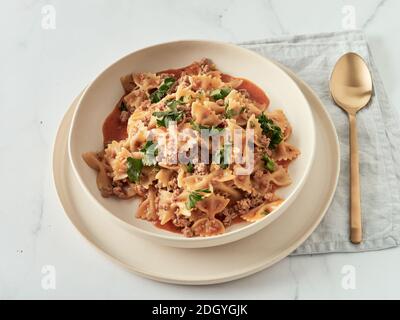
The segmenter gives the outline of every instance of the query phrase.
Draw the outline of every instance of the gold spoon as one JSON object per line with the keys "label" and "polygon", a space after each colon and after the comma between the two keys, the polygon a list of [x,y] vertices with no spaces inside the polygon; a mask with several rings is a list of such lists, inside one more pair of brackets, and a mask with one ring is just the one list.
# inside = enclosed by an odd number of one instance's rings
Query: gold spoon
{"label": "gold spoon", "polygon": [[361,207],[360,200],[359,167],[359,162],[356,119],[356,113],[368,104],[372,96],[372,80],[370,72],[365,62],[362,57],[355,53],[347,53],[340,58],[336,64],[332,73],[330,81],[330,91],[336,104],[346,111],[349,117],[350,131],[350,157],[351,163],[350,167],[351,181],[350,195],[351,199],[350,224],[350,238],[352,243],[357,244],[361,243],[362,239]]}

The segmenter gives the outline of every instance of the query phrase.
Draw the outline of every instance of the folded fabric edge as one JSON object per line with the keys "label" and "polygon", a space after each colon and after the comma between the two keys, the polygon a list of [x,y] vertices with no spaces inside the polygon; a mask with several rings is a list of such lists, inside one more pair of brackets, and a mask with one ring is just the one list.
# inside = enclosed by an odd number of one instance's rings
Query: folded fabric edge
{"label": "folded fabric edge", "polygon": [[312,255],[316,255],[334,253],[340,253],[344,254],[349,253],[354,253],[369,252],[378,251],[395,248],[399,246],[400,233],[395,235],[391,235],[384,238],[370,241],[365,241],[360,245],[353,245],[350,241],[345,243],[343,242],[331,242],[321,243],[307,244],[304,248],[302,244],[298,249],[297,249],[290,254],[290,256]]}
{"label": "folded fabric edge", "polygon": [[333,40],[342,38],[344,40],[366,40],[363,30],[349,30],[332,32],[320,33],[304,34],[296,35],[274,36],[267,38],[257,40],[253,40],[241,42],[236,43],[239,45],[247,45],[268,44],[289,42],[292,43],[305,42],[309,42],[316,41],[324,39],[329,39]]}

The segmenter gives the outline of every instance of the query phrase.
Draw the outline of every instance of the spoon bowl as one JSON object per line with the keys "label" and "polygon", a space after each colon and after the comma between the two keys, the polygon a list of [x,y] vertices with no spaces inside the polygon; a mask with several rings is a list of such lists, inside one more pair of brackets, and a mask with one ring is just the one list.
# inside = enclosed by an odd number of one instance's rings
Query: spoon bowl
{"label": "spoon bowl", "polygon": [[336,64],[332,73],[330,84],[330,90],[333,98],[337,105],[344,109],[347,112],[355,113],[368,104],[372,96],[372,80],[371,75],[366,63],[362,57],[355,53],[347,53],[340,58]]}

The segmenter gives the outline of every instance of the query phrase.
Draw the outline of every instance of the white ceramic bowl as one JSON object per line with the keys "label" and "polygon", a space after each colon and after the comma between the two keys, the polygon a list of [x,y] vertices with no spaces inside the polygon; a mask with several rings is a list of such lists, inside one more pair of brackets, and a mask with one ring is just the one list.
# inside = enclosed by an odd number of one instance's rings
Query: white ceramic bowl
{"label": "white ceramic bowl", "polygon": [[[215,246],[238,240],[255,233],[278,218],[293,201],[303,186],[313,161],[315,142],[315,134],[314,122],[310,108],[300,89],[284,71],[271,61],[253,52],[231,44],[207,41],[178,41],[152,46],[127,55],[104,70],[85,90],[79,102],[73,117],[69,138],[69,154],[73,169],[88,196],[99,205],[99,214],[110,214],[110,223],[118,223],[123,227],[144,237],[161,244],[178,247],[195,248]],[[230,75],[247,78],[265,90],[270,99],[270,109],[283,108],[293,128],[293,134],[289,141],[301,150],[301,156],[289,166],[289,172],[293,182],[289,187],[279,189],[277,193],[285,199],[281,206],[261,220],[253,223],[240,223],[226,229],[226,233],[217,236],[186,238],[182,235],[159,229],[151,223],[135,218],[135,212],[139,202],[137,199],[123,200],[102,197],[96,185],[96,172],[87,166],[81,156],[84,152],[101,150],[103,142],[102,129],[103,122],[123,94],[120,77],[131,72],[152,72],[185,66],[204,57],[212,59],[216,64],[218,69]]]}

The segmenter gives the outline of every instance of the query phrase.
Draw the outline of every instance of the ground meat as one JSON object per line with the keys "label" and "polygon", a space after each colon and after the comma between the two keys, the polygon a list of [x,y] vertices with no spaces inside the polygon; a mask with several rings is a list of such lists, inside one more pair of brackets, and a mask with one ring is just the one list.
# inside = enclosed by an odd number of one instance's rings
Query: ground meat
{"label": "ground meat", "polygon": [[113,187],[112,191],[114,195],[118,197],[119,198],[124,198],[125,196],[125,194],[122,188],[123,187],[118,186],[117,187]]}
{"label": "ground meat", "polygon": [[191,223],[189,219],[185,217],[177,217],[173,220],[173,224],[178,227],[184,228],[185,227],[189,227]]}
{"label": "ground meat", "polygon": [[238,91],[247,98],[250,98],[249,92],[245,89],[239,89]]}
{"label": "ground meat", "polygon": [[151,118],[151,115],[149,114],[145,116],[142,120],[143,124],[146,126],[148,126],[150,122]]}
{"label": "ground meat", "polygon": [[130,114],[128,111],[122,111],[120,114],[120,120],[122,123],[126,123],[128,121]]}
{"label": "ground meat", "polygon": [[191,122],[191,121],[193,118],[191,112],[191,110],[185,110],[184,113],[184,118],[182,122],[183,123]]}
{"label": "ground meat", "polygon": [[181,230],[181,231],[185,237],[192,237],[194,234],[190,226],[191,226],[192,223],[188,218],[184,217],[176,217],[172,222],[174,225],[182,229]]}
{"label": "ground meat", "polygon": [[189,122],[192,120],[191,105],[192,104],[189,103],[181,105],[179,107],[180,112],[181,111],[183,111],[184,117],[181,121],[182,124]]}
{"label": "ground meat", "polygon": [[251,195],[250,198],[250,207],[253,208],[258,206],[262,204],[267,201],[269,202],[275,200],[276,195],[275,197],[274,193],[270,192],[267,193],[263,195],[259,194]]}
{"label": "ground meat", "polygon": [[112,194],[115,196],[121,199],[128,199],[135,195],[141,196],[142,197],[146,195],[147,191],[143,186],[135,184],[129,183],[127,179],[123,179],[125,180],[113,181]]}
{"label": "ground meat", "polygon": [[193,237],[194,235],[194,234],[191,228],[190,227],[186,227],[182,229],[182,232],[185,237]]}
{"label": "ground meat", "polygon": [[262,196],[258,195],[252,195],[248,198],[246,198],[238,201],[237,204],[239,210],[241,211],[246,210],[245,212],[240,212],[240,214],[242,214],[248,211],[248,210],[258,206],[264,202],[264,200]]}
{"label": "ground meat", "polygon": [[264,171],[260,169],[257,169],[254,173],[254,178],[257,179],[261,179],[263,177],[264,173]]}
{"label": "ground meat", "polygon": [[140,105],[138,109],[139,109],[143,111],[144,111],[148,110],[151,104],[152,103],[148,100],[144,100],[146,101],[143,101]]}
{"label": "ground meat", "polygon": [[99,160],[102,161],[104,160],[105,152],[104,150],[97,152],[96,155]]}
{"label": "ground meat", "polygon": [[208,166],[204,163],[199,163],[194,165],[194,174],[199,175],[205,175],[209,173],[209,171]]}
{"label": "ground meat", "polygon": [[200,61],[200,67],[203,72],[209,72],[215,70],[215,65],[210,59],[204,58]]}
{"label": "ground meat", "polygon": [[240,215],[245,213],[249,211],[252,207],[251,202],[252,204],[251,198],[244,198],[246,199],[239,200],[235,205],[235,209],[236,209],[238,214]]}
{"label": "ground meat", "polygon": [[264,194],[267,192],[272,190],[273,183],[272,185],[271,181],[270,183],[269,174],[264,172],[266,171],[262,169],[257,169],[255,172],[253,177],[255,185],[256,191],[262,194]]}
{"label": "ground meat", "polygon": [[176,90],[179,84],[178,81],[175,81],[168,91],[167,93],[169,94],[175,92],[176,92]]}
{"label": "ground meat", "polygon": [[225,226],[230,226],[232,222],[232,220],[236,218],[238,215],[233,205],[232,207],[226,208],[219,214],[221,217],[220,221],[221,220]]}
{"label": "ground meat", "polygon": [[102,187],[100,190],[102,196],[106,198],[107,198],[113,195],[113,188],[111,187]]}
{"label": "ground meat", "polygon": [[265,148],[269,146],[270,142],[270,138],[269,138],[264,135],[262,135],[259,137],[260,141],[260,142]]}
{"label": "ground meat", "polygon": [[250,210],[260,205],[266,201],[266,196],[271,197],[269,193],[264,196],[260,195],[250,195],[247,197],[238,201],[232,206],[224,209],[221,213],[222,217],[223,215],[222,221],[225,226],[231,225],[233,219],[234,219],[238,216],[246,213]]}
{"label": "ground meat", "polygon": [[187,112],[185,111],[191,111],[191,104],[187,103],[188,104],[183,104],[179,106],[179,110]]}
{"label": "ground meat", "polygon": [[113,187],[122,187],[127,182],[126,179],[121,180],[113,181]]}
{"label": "ground meat", "polygon": [[[266,152],[266,148],[258,146],[255,146],[255,154],[258,155],[264,155]],[[259,158],[261,158],[260,156]]]}
{"label": "ground meat", "polygon": [[265,194],[264,197],[265,201],[270,202],[272,202],[278,199],[278,198],[273,192],[269,192]]}

